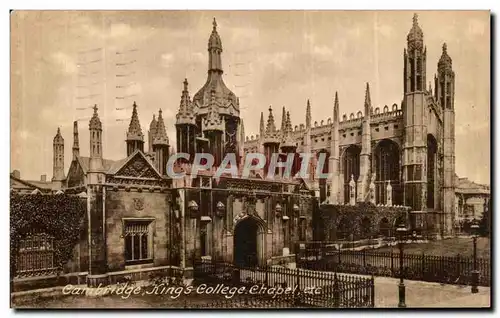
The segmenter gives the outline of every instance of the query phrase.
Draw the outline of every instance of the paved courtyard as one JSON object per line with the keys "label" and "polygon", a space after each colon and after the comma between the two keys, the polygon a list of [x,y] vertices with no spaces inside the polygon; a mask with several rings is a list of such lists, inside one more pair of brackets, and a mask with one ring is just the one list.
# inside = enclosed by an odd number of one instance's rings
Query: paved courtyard
{"label": "paved courtyard", "polygon": [[[184,307],[188,304],[201,304],[223,300],[224,296],[193,293],[189,295],[182,295],[175,299],[167,295],[132,295],[126,298],[117,295],[102,297],[90,297],[83,295],[68,296],[34,300],[27,303],[17,305],[13,307],[36,308],[175,308]],[[479,293],[471,295],[470,286],[448,285],[409,280],[405,281],[406,289],[406,303],[408,308],[423,307],[431,308],[462,307],[482,307],[486,308],[490,306],[490,288],[479,287]],[[397,307],[398,299],[398,279],[383,277],[375,277],[375,307],[382,308]]]}

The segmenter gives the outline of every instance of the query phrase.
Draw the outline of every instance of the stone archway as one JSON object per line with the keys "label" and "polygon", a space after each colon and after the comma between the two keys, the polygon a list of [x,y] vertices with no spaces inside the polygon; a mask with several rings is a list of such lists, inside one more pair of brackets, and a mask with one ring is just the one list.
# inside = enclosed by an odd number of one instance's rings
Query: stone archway
{"label": "stone archway", "polygon": [[233,252],[233,261],[235,265],[245,267],[255,267],[264,265],[265,261],[265,229],[261,220],[253,216],[246,216],[238,221],[235,225],[234,231]]}

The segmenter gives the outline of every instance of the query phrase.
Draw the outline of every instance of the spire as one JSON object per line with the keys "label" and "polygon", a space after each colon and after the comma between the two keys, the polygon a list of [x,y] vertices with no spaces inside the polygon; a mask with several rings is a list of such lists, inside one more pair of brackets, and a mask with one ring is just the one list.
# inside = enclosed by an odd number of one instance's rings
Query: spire
{"label": "spire", "polygon": [[269,107],[269,114],[267,122],[266,131],[266,135],[270,136],[275,134],[276,130],[274,118],[272,111],[272,107],[270,105]]}
{"label": "spire", "polygon": [[283,142],[281,146],[282,147],[294,147],[295,149],[296,145],[294,141],[292,135],[293,133],[292,127],[289,110],[287,111],[285,116],[286,116],[283,135]]}
{"label": "spire", "polygon": [[176,125],[185,124],[190,124],[195,125],[196,121],[193,110],[193,106],[189,95],[188,84],[187,78],[183,83],[183,90],[181,95],[181,99],[180,103],[179,110],[176,116]]}
{"label": "spire", "polygon": [[89,129],[92,130],[102,130],[102,124],[99,118],[98,113],[98,109],[96,103],[93,108],[94,110],[93,116],[92,117],[89,123]]}
{"label": "spire", "polygon": [[447,50],[447,44],[445,43],[443,43],[442,50],[442,54],[438,63],[438,71],[442,72],[443,71],[452,71],[452,60],[450,56],[448,55]]}
{"label": "spire", "polygon": [[264,116],[262,111],[261,113],[260,122],[260,126],[259,133],[261,138],[265,137],[264,136],[265,131]]}
{"label": "spire", "polygon": [[144,139],[138,116],[137,108],[137,104],[134,100],[132,115],[127,134],[127,140],[138,140],[143,141]]}
{"label": "spire", "polygon": [[407,37],[408,45],[408,49],[410,50],[415,48],[416,49],[422,49],[423,47],[423,32],[418,23],[418,15],[415,13],[413,17],[413,22],[412,27]]}
{"label": "spire", "polygon": [[74,121],[73,126],[73,145],[72,149],[73,155],[73,160],[76,160],[76,156],[77,158],[79,155],[79,143],[78,126],[78,122],[76,121]]}
{"label": "spire", "polygon": [[153,118],[150,124],[149,129],[150,132],[153,133],[156,131],[157,123],[156,116],[157,115],[153,114]]}
{"label": "spire", "polygon": [[222,51],[222,45],[220,37],[217,31],[217,23],[214,17],[213,22],[213,29],[208,42],[209,60],[209,71],[216,71],[222,73],[221,57],[220,54]]}
{"label": "spire", "polygon": [[283,105],[282,112],[282,118],[280,131],[282,136],[284,137],[285,136],[286,124],[287,124],[286,119],[286,111],[284,106]]}
{"label": "spire", "polygon": [[339,121],[339,102],[337,90],[335,94],[334,108],[333,117],[333,121],[334,123],[338,123]]}
{"label": "spire", "polygon": [[169,141],[168,137],[166,133],[166,130],[164,122],[162,115],[162,111],[163,110],[159,109],[159,114],[157,122],[156,130],[156,134],[153,139],[153,145],[169,145]]}
{"label": "spire", "polygon": [[211,99],[209,104],[208,113],[206,117],[203,122],[203,131],[212,130],[218,130],[223,131],[224,129],[222,121],[220,115],[218,111],[218,106],[216,98],[216,92],[214,88],[211,91]]}
{"label": "spire", "polygon": [[364,106],[364,110],[365,114],[364,115],[366,116],[370,115],[371,104],[371,100],[369,87],[369,83],[367,81],[366,85],[365,98]]}
{"label": "spire", "polygon": [[311,108],[309,99],[307,100],[306,115],[306,129],[311,127],[311,119],[312,121],[311,112]]}
{"label": "spire", "polygon": [[434,94],[433,93],[432,88],[431,81],[429,81],[428,92],[429,90],[430,95]]}

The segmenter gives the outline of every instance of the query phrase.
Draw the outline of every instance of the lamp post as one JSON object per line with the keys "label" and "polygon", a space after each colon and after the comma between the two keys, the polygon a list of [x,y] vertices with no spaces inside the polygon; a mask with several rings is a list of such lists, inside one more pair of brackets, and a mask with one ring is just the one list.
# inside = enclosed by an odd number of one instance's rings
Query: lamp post
{"label": "lamp post", "polygon": [[402,308],[406,307],[405,298],[405,287],[403,279],[404,277],[403,261],[404,251],[404,240],[407,229],[404,223],[401,223],[396,230],[399,240],[399,254],[400,262],[399,266],[400,274],[400,281],[398,286],[399,294],[399,298],[398,307]]}
{"label": "lamp post", "polygon": [[470,227],[472,231],[473,245],[473,268],[471,280],[471,293],[478,293],[478,288],[479,272],[477,268],[477,241],[479,226],[478,222],[474,219],[471,226]]}

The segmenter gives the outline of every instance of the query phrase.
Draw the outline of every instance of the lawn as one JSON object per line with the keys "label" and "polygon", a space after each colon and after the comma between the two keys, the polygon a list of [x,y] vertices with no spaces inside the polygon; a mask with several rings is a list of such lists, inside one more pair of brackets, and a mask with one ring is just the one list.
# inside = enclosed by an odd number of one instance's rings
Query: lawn
{"label": "lawn", "polygon": [[[440,256],[455,256],[459,255],[468,257],[473,255],[473,245],[472,238],[450,238],[445,240],[433,241],[428,243],[412,244],[405,244],[404,250],[405,254],[422,254]],[[477,241],[477,256],[480,258],[490,259],[490,239],[481,237]],[[382,252],[388,252],[392,249],[394,252],[398,251],[397,245],[393,247],[384,247],[376,250]]]}

